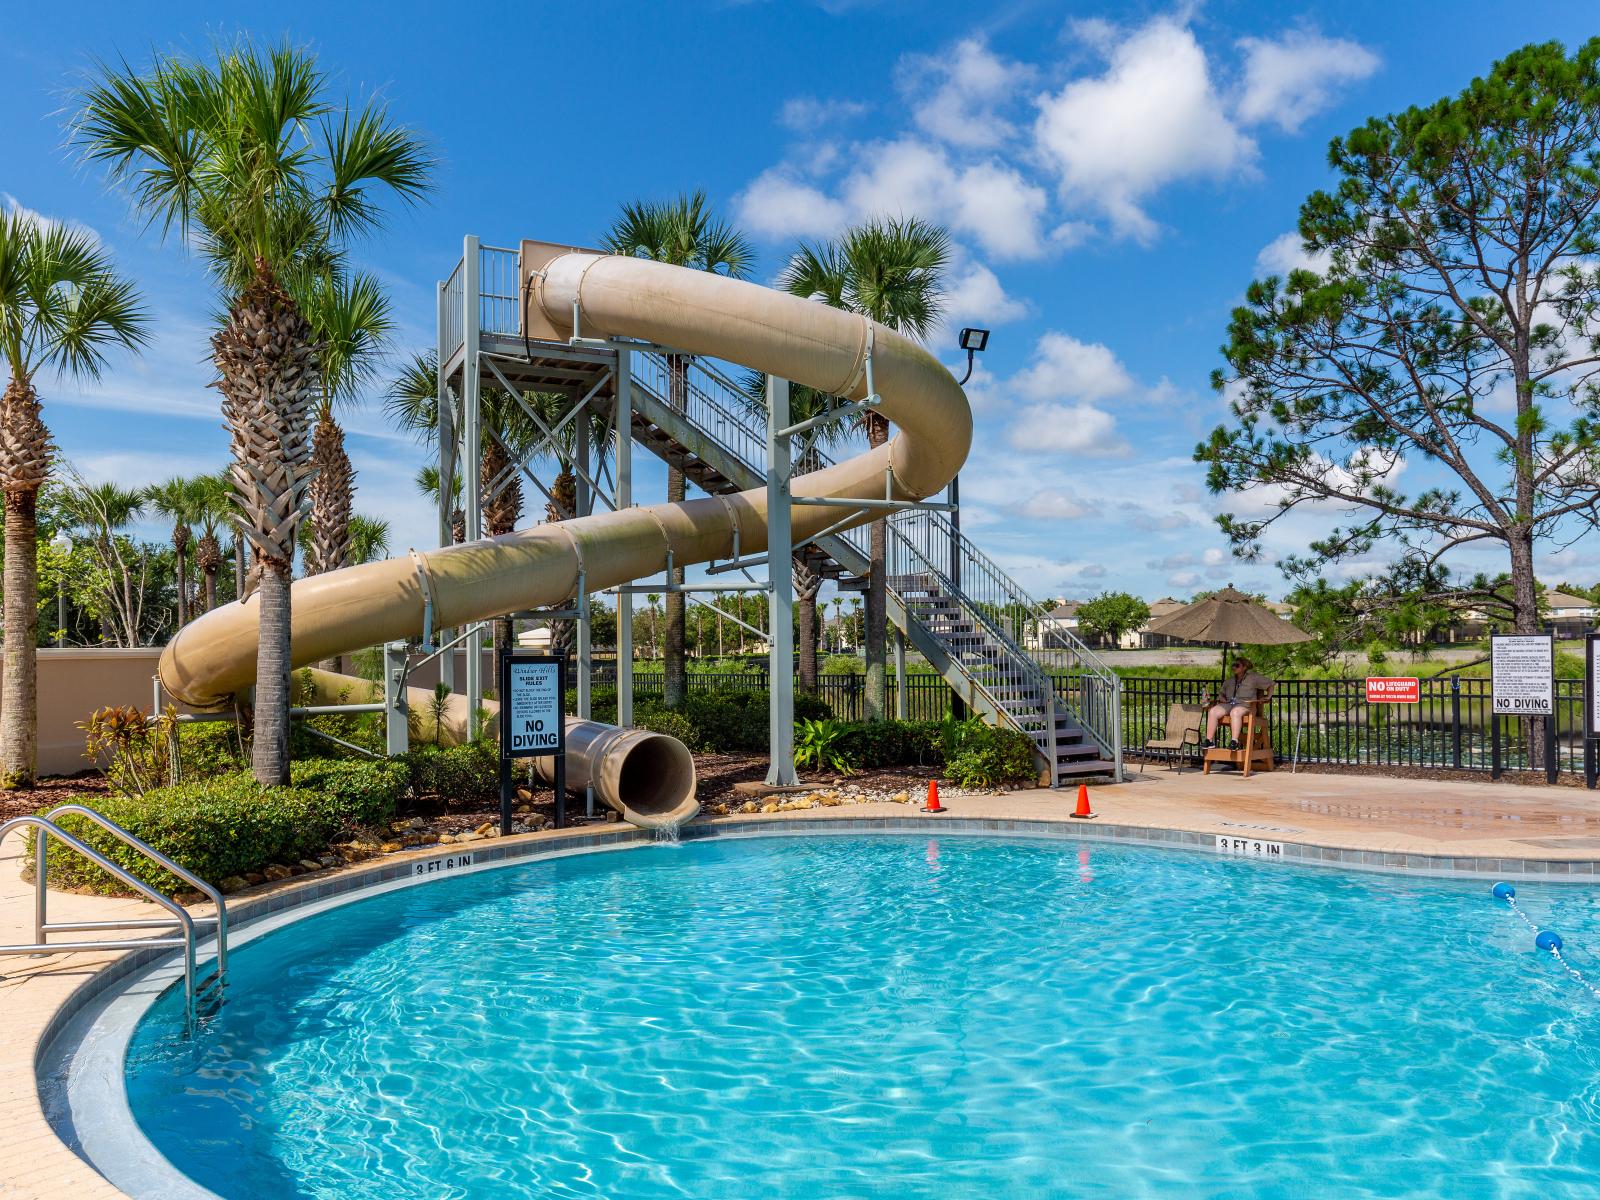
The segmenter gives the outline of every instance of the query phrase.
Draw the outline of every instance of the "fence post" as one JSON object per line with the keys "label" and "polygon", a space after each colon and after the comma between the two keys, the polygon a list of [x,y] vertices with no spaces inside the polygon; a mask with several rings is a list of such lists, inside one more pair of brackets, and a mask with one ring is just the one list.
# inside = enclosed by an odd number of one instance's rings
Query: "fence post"
{"label": "fence post", "polygon": [[1558,783],[1559,765],[1556,752],[1557,742],[1557,724],[1560,707],[1554,695],[1552,695],[1551,715],[1545,720],[1544,741],[1545,762],[1547,783],[1552,785]]}
{"label": "fence post", "polygon": [[1452,768],[1462,769],[1462,736],[1460,694],[1460,675],[1451,675]]}
{"label": "fence post", "polygon": [[1502,773],[1502,759],[1500,741],[1500,719],[1498,713],[1493,712],[1493,702],[1491,697],[1490,737],[1491,745],[1491,780],[1499,780]]}

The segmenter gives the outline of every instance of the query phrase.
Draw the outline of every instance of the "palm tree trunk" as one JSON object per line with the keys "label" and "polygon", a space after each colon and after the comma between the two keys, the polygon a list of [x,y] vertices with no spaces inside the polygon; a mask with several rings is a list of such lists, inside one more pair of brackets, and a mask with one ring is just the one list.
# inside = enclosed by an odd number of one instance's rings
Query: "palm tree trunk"
{"label": "palm tree trunk", "polygon": [[190,530],[180,525],[174,527],[173,534],[177,591],[176,622],[178,630],[183,627],[188,619],[187,566],[187,550]]}
{"label": "palm tree trunk", "polygon": [[257,678],[255,688],[252,752],[252,770],[256,779],[263,784],[288,783],[289,751],[290,665],[291,661],[290,624],[291,611],[289,570],[274,566],[266,567],[261,573],[258,586],[259,640]]}
{"label": "palm tree trunk", "polygon": [[[348,563],[351,551],[350,530],[353,507],[354,471],[344,444],[343,431],[333,418],[330,407],[324,405],[313,435],[312,460],[318,470],[311,483],[312,561],[306,566],[317,574],[341,569]],[[342,656],[336,655],[320,661],[320,668],[335,673],[342,672]]]}
{"label": "palm tree trunk", "polygon": [[291,657],[290,579],[298,526],[308,504],[307,492],[312,476],[310,426],[321,393],[317,346],[309,324],[263,262],[258,261],[256,277],[231,305],[227,323],[212,342],[233,458],[232,473],[259,568],[259,628],[252,769],[256,780],[264,786],[289,782],[288,736]]}
{"label": "palm tree trunk", "polygon": [[216,570],[208,570],[204,574],[204,598],[205,610],[209,611],[216,606],[217,574]]}
{"label": "palm tree trunk", "polygon": [[[677,708],[683,704],[687,691],[686,634],[686,614],[685,595],[682,591],[668,590],[665,599],[665,614],[666,620],[663,677],[663,702],[667,708]],[[687,373],[687,359],[681,355],[670,358],[669,405],[679,413],[686,411]],[[669,466],[667,492],[668,503],[682,502],[686,497],[686,477],[680,469]],[[682,587],[685,578],[682,566],[675,564],[669,576],[669,586]]]}
{"label": "palm tree trunk", "polygon": [[819,690],[818,651],[818,599],[823,577],[810,571],[801,558],[796,555],[795,565],[798,578],[796,590],[797,611],[796,632],[799,659],[798,686],[801,693],[816,696]]}
{"label": "palm tree trunk", "polygon": [[37,763],[37,491],[25,490],[5,495],[5,542],[3,614],[4,618],[3,685],[0,689],[0,787],[11,789],[32,787]]}
{"label": "palm tree trunk", "polygon": [[[870,563],[866,603],[864,716],[869,721],[883,720],[887,714],[886,627],[886,580],[887,530],[885,520],[881,518],[872,523],[870,531]],[[888,423],[874,412],[867,415],[868,444],[875,448],[884,444],[888,435]]]}

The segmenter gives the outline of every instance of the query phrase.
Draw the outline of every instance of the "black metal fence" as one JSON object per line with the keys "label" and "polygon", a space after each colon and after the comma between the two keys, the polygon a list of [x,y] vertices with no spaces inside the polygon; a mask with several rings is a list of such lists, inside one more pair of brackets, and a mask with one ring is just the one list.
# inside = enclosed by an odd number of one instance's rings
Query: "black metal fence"
{"label": "black metal fence", "polygon": [[[922,721],[939,720],[950,711],[951,690],[941,677],[925,674],[907,674],[907,719]],[[845,720],[861,720],[864,715],[865,676],[860,674],[819,675],[819,694],[838,717]],[[690,672],[687,677],[689,692],[694,693],[736,693],[763,692],[767,690],[767,675],[763,672]],[[636,671],[634,675],[635,698],[660,697],[663,691],[663,674]],[[597,664],[593,677],[595,688],[616,687],[615,668]],[[891,671],[887,683],[887,707],[891,715],[896,712],[897,686]]]}
{"label": "black metal fence", "polygon": [[[1489,678],[1451,675],[1420,679],[1418,704],[1368,704],[1363,679],[1278,681],[1266,710],[1275,754],[1279,760],[1382,767],[1447,768],[1488,771],[1493,767],[1497,742],[1504,770],[1543,769],[1543,747],[1530,744],[1530,722],[1517,718],[1491,716]],[[1162,737],[1170,704],[1200,704],[1216,685],[1208,680],[1133,678],[1123,680],[1124,745],[1128,754],[1138,754],[1148,740]],[[1584,769],[1583,682],[1574,678],[1555,680],[1554,760],[1558,770],[1580,772]]]}

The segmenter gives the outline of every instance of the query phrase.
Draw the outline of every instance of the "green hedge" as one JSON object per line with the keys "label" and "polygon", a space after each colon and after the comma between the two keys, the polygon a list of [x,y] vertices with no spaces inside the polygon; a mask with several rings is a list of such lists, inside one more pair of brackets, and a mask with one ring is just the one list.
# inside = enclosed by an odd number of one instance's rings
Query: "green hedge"
{"label": "green hedge", "polygon": [[[409,780],[404,763],[310,759],[293,765],[291,786],[262,788],[247,773],[236,772],[149,791],[138,797],[114,795],[101,798],[94,805],[102,814],[213,885],[275,863],[290,865],[323,852],[331,843],[350,835],[357,826],[380,825],[391,818]],[[152,866],[135,851],[82,818],[65,817],[62,825],[140,879],[170,893],[191,890],[187,884]],[[84,888],[107,894],[125,893],[124,885],[74,852],[59,846],[50,855],[49,878],[53,886]]]}
{"label": "green hedge", "polygon": [[837,747],[853,769],[876,769],[903,766],[931,766],[940,768],[947,779],[963,787],[994,787],[1030,784],[1038,778],[1032,740],[1016,730],[991,726],[976,718],[963,721],[915,722],[893,721],[845,723]]}
{"label": "green hedge", "polygon": [[480,740],[461,745],[447,747],[421,746],[413,749],[402,759],[409,774],[410,784],[416,795],[438,795],[447,802],[460,802],[497,800],[499,793],[498,746],[492,741]]}

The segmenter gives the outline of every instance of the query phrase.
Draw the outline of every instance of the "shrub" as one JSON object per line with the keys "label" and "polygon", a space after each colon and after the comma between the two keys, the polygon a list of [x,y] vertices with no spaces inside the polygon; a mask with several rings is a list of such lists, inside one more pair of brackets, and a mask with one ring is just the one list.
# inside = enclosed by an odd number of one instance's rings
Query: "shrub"
{"label": "shrub", "polygon": [[[333,808],[307,787],[262,788],[246,773],[150,790],[139,796],[111,795],[96,805],[105,816],[213,885],[276,862],[291,864],[326,847],[339,826],[333,822]],[[137,852],[80,817],[63,817],[62,825],[135,876],[168,893],[190,890],[188,884],[153,866]],[[106,894],[125,894],[125,886],[73,851],[57,845],[50,854],[49,879],[57,887],[82,887]]]}
{"label": "shrub", "polygon": [[411,783],[411,771],[404,761],[396,759],[371,760],[355,759],[312,759],[291,763],[291,785],[315,792],[331,823],[348,826],[378,826],[392,820]]}
{"label": "shrub", "polygon": [[155,720],[147,721],[144,711],[132,705],[105,707],[95,710],[87,721],[77,723],[85,733],[86,747],[85,756],[100,769],[112,789],[125,795],[136,796],[173,782],[171,754],[177,726],[176,709],[171,705]]}
{"label": "shrub", "polygon": [[230,720],[184,723],[178,724],[179,754],[182,781],[197,781],[235,772],[247,767],[249,746],[236,722]]}
{"label": "shrub", "polygon": [[955,753],[946,760],[944,775],[959,786],[970,788],[990,788],[1023,784],[1037,779],[1034,743],[1024,733],[1008,728],[994,728],[980,723],[978,729],[967,731]]}
{"label": "shrub", "polygon": [[919,765],[941,765],[945,760],[940,724],[927,722],[881,721],[848,724],[844,744],[846,752],[855,763],[866,768]]}
{"label": "shrub", "polygon": [[711,748],[702,742],[697,726],[684,713],[662,707],[657,702],[636,707],[634,725],[639,728],[674,737],[685,744],[692,752],[708,752]]}
{"label": "shrub", "polygon": [[798,692],[794,698],[794,715],[797,720],[830,720],[836,715],[831,706],[820,697]]}
{"label": "shrub", "polygon": [[839,654],[834,654],[826,657],[820,669],[820,673],[826,675],[856,675],[864,673],[865,668],[863,659],[859,656]]}
{"label": "shrub", "polygon": [[850,730],[846,723],[835,720],[803,720],[797,723],[794,746],[794,763],[797,768],[819,771],[828,770],[841,773],[850,773],[853,768],[852,761],[845,747],[845,739]]}
{"label": "shrub", "polygon": [[451,747],[422,746],[412,749],[404,758],[412,789],[419,795],[437,795],[447,802],[481,801],[497,799],[499,794],[499,766],[497,745],[491,741],[480,740]]}

